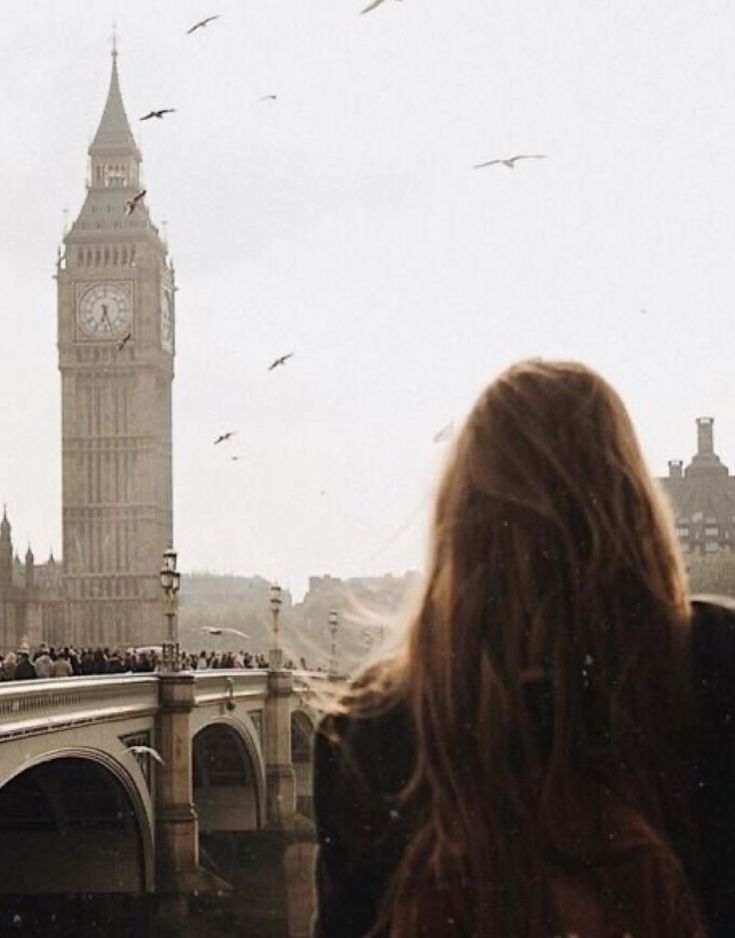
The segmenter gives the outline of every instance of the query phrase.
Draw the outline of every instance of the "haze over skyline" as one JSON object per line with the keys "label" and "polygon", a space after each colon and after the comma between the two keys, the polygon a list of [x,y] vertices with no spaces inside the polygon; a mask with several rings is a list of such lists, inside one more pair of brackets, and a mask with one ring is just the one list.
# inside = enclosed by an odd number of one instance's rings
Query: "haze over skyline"
{"label": "haze over skyline", "polygon": [[[174,406],[175,541],[183,567],[274,577],[300,593],[309,574],[369,575],[421,566],[430,493],[447,448],[431,439],[452,418],[457,426],[483,386],[511,361],[530,355],[574,357],[595,366],[619,389],[631,412],[651,468],[662,476],[669,458],[690,458],[696,446],[695,416],[715,417],[715,449],[729,466],[735,463],[735,421],[730,383],[735,272],[735,136],[732,113],[734,17],[725,2],[572,3],[524,8],[512,2],[404,0],[359,16],[364,1],[274,0],[267,5],[193,2],[66,4],[6,2],[0,46],[0,80],[13,91],[0,101],[5,186],[0,251],[3,338],[0,344],[0,503],[7,502],[17,549],[60,555],[60,410],[56,347],[55,258],[67,206],[71,223],[82,205],[89,142],[99,122],[109,80],[111,23],[117,21],[120,77],[127,113],[143,152],[147,203],[159,228],[165,218],[177,273],[177,348]],[[471,169],[479,162],[520,153],[547,153],[544,161]],[[191,36],[185,30],[211,12],[221,18]],[[161,121],[139,122],[153,108],[176,108]],[[270,373],[267,365],[290,351],[294,358]],[[232,429],[237,435],[216,448],[214,438]]]}

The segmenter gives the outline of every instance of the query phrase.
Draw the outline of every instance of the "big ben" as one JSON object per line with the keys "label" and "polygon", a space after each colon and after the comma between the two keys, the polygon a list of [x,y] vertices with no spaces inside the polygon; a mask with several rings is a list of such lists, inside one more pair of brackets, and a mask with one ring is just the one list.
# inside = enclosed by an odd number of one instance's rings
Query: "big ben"
{"label": "big ben", "polygon": [[117,55],[114,50],[110,85],[100,124],[90,146],[86,197],[82,209],[64,239],[64,253],[58,265],[58,357],[62,389],[62,475],[63,589],[67,600],[69,640],[76,643],[114,646],[156,643],[163,637],[163,622],[158,574],[163,550],[172,543],[172,392],[174,345],[174,272],[166,247],[150,217],[140,172],[142,158],[127,118],[119,86]]}

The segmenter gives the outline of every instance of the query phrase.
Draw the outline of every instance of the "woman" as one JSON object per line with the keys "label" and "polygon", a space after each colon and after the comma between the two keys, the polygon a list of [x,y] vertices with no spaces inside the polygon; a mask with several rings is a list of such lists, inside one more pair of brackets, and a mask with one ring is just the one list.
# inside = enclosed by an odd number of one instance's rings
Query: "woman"
{"label": "woman", "polygon": [[590,369],[576,363],[529,361],[512,366],[481,395],[456,443],[438,493],[425,589],[400,654],[358,679],[316,736],[315,799],[319,845],[315,934],[318,938],[453,936],[511,938],[550,938],[554,936],[668,938],[735,935],[731,882],[735,885],[735,773],[734,612],[713,604],[687,602],[685,577],[668,513],[644,464],[626,409],[610,386]]}

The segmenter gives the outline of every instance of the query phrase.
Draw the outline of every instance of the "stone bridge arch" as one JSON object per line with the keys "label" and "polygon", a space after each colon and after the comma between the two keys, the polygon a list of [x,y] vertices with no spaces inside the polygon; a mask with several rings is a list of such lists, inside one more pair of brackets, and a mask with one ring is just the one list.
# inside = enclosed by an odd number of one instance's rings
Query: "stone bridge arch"
{"label": "stone bridge arch", "polygon": [[252,831],[261,829],[265,822],[265,766],[255,728],[246,724],[239,716],[222,716],[194,722],[192,740],[193,782],[194,802],[199,820],[200,834],[230,831]]}
{"label": "stone bridge arch", "polygon": [[153,836],[148,807],[133,773],[138,767],[129,769],[107,753],[96,749],[79,747],[46,752],[30,760],[4,779],[0,788],[0,866],[4,871],[2,893],[45,894],[51,893],[141,895],[153,892],[155,872]]}

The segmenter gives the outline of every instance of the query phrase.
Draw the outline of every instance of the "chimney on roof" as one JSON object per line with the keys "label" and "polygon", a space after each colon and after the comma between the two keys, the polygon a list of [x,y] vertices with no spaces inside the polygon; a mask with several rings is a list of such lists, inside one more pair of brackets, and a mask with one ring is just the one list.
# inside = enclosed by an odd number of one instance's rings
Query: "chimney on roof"
{"label": "chimney on roof", "polygon": [[701,417],[696,420],[698,431],[698,455],[714,455],[713,430],[714,418],[708,417]]}
{"label": "chimney on roof", "polygon": [[669,478],[678,479],[683,477],[683,464],[681,460],[669,460],[668,464],[669,470]]}

